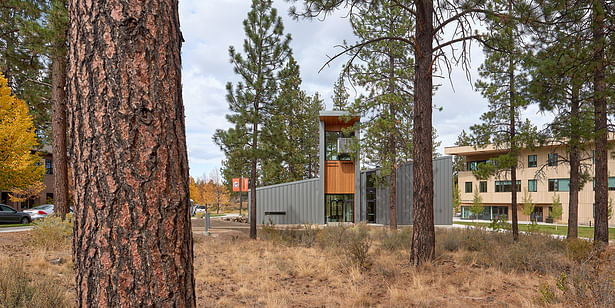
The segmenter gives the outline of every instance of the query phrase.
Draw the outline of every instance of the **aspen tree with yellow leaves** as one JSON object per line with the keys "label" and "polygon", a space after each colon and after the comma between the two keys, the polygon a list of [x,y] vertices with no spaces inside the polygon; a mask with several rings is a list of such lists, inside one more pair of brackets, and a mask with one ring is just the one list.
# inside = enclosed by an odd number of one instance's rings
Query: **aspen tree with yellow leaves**
{"label": "aspen tree with yellow leaves", "polygon": [[40,157],[32,151],[38,144],[36,137],[32,116],[29,114],[27,104],[23,101],[12,95],[6,78],[0,72],[0,190],[9,190],[15,188],[20,189],[24,189],[41,181],[44,173],[44,166],[40,163]]}

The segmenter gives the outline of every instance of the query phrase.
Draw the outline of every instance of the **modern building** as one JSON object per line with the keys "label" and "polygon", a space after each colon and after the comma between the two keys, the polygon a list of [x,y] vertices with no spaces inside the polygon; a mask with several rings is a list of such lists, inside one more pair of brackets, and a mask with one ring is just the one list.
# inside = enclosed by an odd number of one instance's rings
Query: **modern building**
{"label": "modern building", "polygon": [[[549,217],[554,197],[558,196],[563,208],[562,217],[557,221],[566,223],[568,219],[570,166],[562,158],[567,157],[565,145],[553,145],[520,150],[517,173],[517,187],[518,213],[519,220],[526,220],[535,219],[540,222],[545,220]],[[492,144],[483,148],[475,148],[471,146],[457,146],[445,148],[445,154],[461,156],[465,158],[465,170],[458,173],[462,218],[470,219],[472,215],[470,211],[473,201],[474,193],[477,189],[483,200],[484,212],[477,218],[484,219],[490,219],[500,217],[505,213],[510,220],[511,214],[511,182],[509,172],[493,176],[486,180],[478,180],[471,171],[478,169],[478,165],[507,152],[507,149],[497,149]],[[588,225],[593,225],[594,219],[594,198],[593,181],[595,157],[593,149],[590,148],[581,154],[583,168],[589,173],[590,179],[579,191],[579,224]],[[535,205],[534,213],[530,217],[522,213],[523,200],[530,198]],[[608,158],[608,170],[615,170],[615,150],[610,148]],[[615,198],[615,176],[610,176],[608,182],[610,200]],[[615,217],[609,221],[610,226],[615,224]]]}
{"label": "modern building", "polygon": [[[256,188],[257,198],[257,223],[289,224],[321,224],[366,222],[381,224],[389,224],[389,195],[387,186],[378,187],[373,180],[379,169],[361,170],[358,152],[352,148],[352,137],[360,137],[359,124],[360,118],[340,111],[322,111],[320,115],[319,143],[320,147],[319,157],[320,161],[319,177],[311,179]],[[436,224],[452,224],[452,157],[442,157],[434,160],[434,218]],[[412,224],[412,200],[413,190],[412,161],[398,168],[397,175],[397,220],[400,225]]]}
{"label": "modern building", "polygon": [[[34,206],[47,203],[53,200],[54,184],[53,161],[51,147],[49,146],[45,146],[37,152],[41,158],[40,164],[44,164],[45,168],[45,174],[43,178],[43,183],[45,187],[38,196],[21,203],[21,208],[30,208]],[[9,194],[11,192],[5,191],[0,191],[0,203],[12,206],[13,207],[17,207],[18,203],[10,201]]]}

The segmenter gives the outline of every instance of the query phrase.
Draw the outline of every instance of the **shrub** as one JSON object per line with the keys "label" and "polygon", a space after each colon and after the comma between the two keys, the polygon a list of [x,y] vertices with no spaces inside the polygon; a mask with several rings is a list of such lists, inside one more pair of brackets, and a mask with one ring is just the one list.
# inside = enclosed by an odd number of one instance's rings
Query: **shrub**
{"label": "shrub", "polygon": [[615,257],[612,252],[597,249],[590,252],[584,262],[575,264],[562,273],[556,280],[556,286],[560,293],[559,300],[568,306],[585,307],[615,307]]}
{"label": "shrub", "polygon": [[568,258],[578,263],[580,263],[587,260],[591,253],[593,248],[592,243],[588,241],[581,239],[577,239],[573,238],[568,240],[566,250]]}
{"label": "shrub", "polygon": [[391,251],[395,251],[401,249],[410,249],[412,241],[412,228],[402,228],[398,230],[389,230],[388,228],[384,228],[378,233],[376,238],[379,242],[380,247]]}
{"label": "shrub", "polygon": [[64,221],[58,216],[54,215],[50,215],[35,223],[33,228],[30,233],[31,234],[31,238],[30,242],[32,246],[50,250],[70,247],[73,233],[73,228],[72,215],[68,213]]}
{"label": "shrub", "polygon": [[35,275],[30,274],[30,269],[25,266],[21,261],[9,259],[5,259],[0,264],[0,308],[26,307],[30,308],[63,307],[70,307],[71,300],[67,296],[66,290],[61,289],[60,284],[56,283],[51,277],[44,275]]}
{"label": "shrub", "polygon": [[316,241],[321,249],[326,249],[333,250],[339,252],[341,247],[343,247],[346,239],[348,226],[340,225],[334,226],[328,226],[319,231],[316,236]]}
{"label": "shrub", "polygon": [[362,222],[349,230],[347,233],[345,244],[343,246],[345,253],[350,257],[354,264],[358,265],[362,269],[368,269],[371,265],[369,258],[368,252],[371,245],[371,238],[369,234],[369,230],[366,224]]}
{"label": "shrub", "polygon": [[494,218],[488,226],[490,228],[494,230],[495,231],[505,230],[509,230],[511,229],[511,225],[507,222],[507,217],[504,213],[500,218]]}
{"label": "shrub", "polygon": [[205,215],[205,213],[203,212],[197,212],[195,215],[196,218],[202,219]]}

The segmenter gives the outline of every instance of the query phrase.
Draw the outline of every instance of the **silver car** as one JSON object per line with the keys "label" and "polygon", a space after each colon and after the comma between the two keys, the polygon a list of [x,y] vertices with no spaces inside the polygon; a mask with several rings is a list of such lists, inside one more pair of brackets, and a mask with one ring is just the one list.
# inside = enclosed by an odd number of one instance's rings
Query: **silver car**
{"label": "silver car", "polygon": [[54,213],[54,205],[52,204],[44,204],[32,208],[23,210],[23,212],[28,213],[32,219],[33,220],[35,220],[43,218]]}

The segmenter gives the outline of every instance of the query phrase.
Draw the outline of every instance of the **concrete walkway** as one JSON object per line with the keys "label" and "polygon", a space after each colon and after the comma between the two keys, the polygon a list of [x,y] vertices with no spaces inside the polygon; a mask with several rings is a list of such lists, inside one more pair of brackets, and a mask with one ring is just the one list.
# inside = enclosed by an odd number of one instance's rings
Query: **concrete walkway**
{"label": "concrete walkway", "polygon": [[20,227],[12,227],[0,228],[0,233],[4,233],[19,232],[28,231],[32,230],[32,227],[30,226],[24,226]]}

